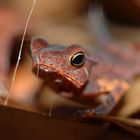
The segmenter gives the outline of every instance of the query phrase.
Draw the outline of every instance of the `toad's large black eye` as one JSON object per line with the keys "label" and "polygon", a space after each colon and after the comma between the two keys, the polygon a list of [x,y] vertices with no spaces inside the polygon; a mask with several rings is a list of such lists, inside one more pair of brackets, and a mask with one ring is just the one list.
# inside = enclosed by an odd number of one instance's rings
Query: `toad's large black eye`
{"label": "toad's large black eye", "polygon": [[71,65],[79,68],[80,67],[84,64],[85,58],[85,54],[83,52],[79,52],[77,53],[72,56],[70,62],[71,60]]}

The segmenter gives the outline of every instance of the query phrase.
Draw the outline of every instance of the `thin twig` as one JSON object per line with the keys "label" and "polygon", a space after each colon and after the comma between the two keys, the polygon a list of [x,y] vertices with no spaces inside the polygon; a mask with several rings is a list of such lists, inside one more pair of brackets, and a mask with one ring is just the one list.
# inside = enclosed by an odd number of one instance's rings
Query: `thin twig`
{"label": "thin twig", "polygon": [[51,102],[49,104],[49,111],[48,116],[51,117],[52,117],[52,99]]}
{"label": "thin twig", "polygon": [[38,55],[36,59],[37,61],[37,74],[36,72],[37,76],[38,78],[39,76],[39,69],[40,71],[39,64],[39,60]]}
{"label": "thin twig", "polygon": [[22,49],[23,49],[23,45],[25,38],[25,37],[27,30],[30,19],[34,9],[35,5],[37,1],[38,0],[34,0],[29,14],[27,18],[27,20],[24,30],[21,43],[18,57],[14,72],[12,79],[12,82],[7,96],[4,102],[4,105],[7,105],[8,103],[9,98],[12,92],[16,77],[17,71],[21,57]]}

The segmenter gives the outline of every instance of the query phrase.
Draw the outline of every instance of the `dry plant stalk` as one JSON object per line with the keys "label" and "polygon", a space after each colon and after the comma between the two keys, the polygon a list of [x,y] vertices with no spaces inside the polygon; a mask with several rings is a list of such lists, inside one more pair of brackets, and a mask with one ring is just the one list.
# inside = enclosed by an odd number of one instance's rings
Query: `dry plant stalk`
{"label": "dry plant stalk", "polygon": [[16,75],[20,61],[21,57],[22,49],[23,49],[23,45],[25,38],[28,26],[30,20],[34,9],[37,2],[37,0],[34,0],[30,11],[28,16],[27,19],[24,30],[21,43],[18,57],[15,69],[14,68],[14,73],[12,78],[12,82],[8,93],[4,102],[4,105],[7,105],[8,103],[9,98],[12,92],[14,84],[16,79]]}

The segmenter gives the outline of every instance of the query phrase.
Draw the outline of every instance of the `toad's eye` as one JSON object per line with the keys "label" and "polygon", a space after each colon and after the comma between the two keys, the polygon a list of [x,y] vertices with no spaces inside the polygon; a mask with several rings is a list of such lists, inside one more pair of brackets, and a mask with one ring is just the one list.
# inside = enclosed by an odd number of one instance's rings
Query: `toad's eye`
{"label": "toad's eye", "polygon": [[83,52],[79,52],[75,54],[71,57],[70,61],[72,66],[78,67],[79,68],[84,64],[85,58],[85,54]]}

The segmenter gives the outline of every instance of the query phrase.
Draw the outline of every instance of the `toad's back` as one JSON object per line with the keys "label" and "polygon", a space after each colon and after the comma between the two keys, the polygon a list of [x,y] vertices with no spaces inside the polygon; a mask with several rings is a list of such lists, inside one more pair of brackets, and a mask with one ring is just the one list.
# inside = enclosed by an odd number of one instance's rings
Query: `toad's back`
{"label": "toad's back", "polygon": [[[107,46],[100,46],[95,48],[94,47],[91,55],[95,57],[99,61],[98,65],[94,66],[95,67],[91,70],[93,74],[90,75],[97,75],[94,77],[102,77],[100,76],[120,79],[127,80],[131,80],[134,76],[139,74],[140,72],[140,49],[136,48],[133,46],[127,46],[129,45],[125,43],[123,44],[119,44],[115,43],[117,44],[110,44]],[[93,73],[95,72],[96,74]]]}

